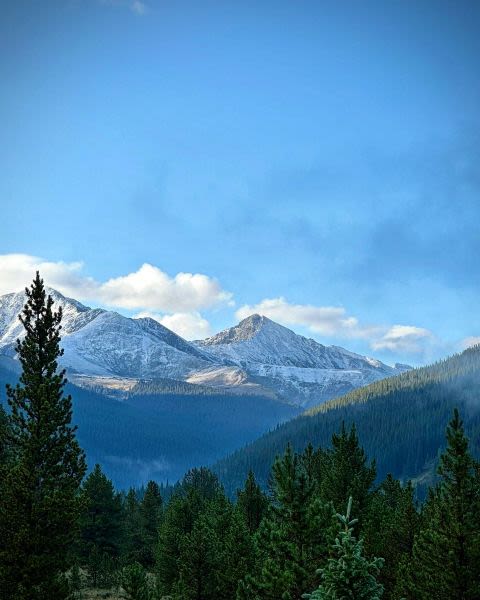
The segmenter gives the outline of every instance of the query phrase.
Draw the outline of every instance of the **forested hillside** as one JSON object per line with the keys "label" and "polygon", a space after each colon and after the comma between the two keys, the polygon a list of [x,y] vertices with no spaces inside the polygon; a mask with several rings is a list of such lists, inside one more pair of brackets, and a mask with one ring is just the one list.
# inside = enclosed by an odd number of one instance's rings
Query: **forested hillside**
{"label": "forested hillside", "polygon": [[422,487],[431,480],[434,464],[444,443],[444,425],[455,406],[464,414],[466,430],[471,440],[472,451],[475,456],[480,456],[480,346],[475,346],[436,364],[376,382],[314,408],[277,428],[217,464],[215,468],[229,493],[234,493],[252,468],[262,486],[266,486],[271,465],[276,455],[282,454],[288,442],[300,452],[308,442],[316,446],[326,446],[333,432],[338,430],[343,420],[349,427],[353,422],[368,454],[376,457],[379,480],[389,472],[404,480],[411,478]]}

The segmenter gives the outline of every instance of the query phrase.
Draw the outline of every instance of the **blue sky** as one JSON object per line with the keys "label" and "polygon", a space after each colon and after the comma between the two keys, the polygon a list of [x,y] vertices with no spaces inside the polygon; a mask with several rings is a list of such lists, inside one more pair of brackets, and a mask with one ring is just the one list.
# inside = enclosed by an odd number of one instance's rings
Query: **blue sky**
{"label": "blue sky", "polygon": [[45,3],[23,1],[3,5],[0,23],[0,196],[3,227],[0,239],[0,293],[16,290],[38,265],[50,284],[91,304],[109,306],[127,314],[152,314],[187,337],[201,337],[231,324],[255,309],[304,334],[387,360],[420,364],[458,350],[480,334],[478,303],[480,287],[480,38],[480,3],[473,1],[189,2],[110,0],[51,0]]}

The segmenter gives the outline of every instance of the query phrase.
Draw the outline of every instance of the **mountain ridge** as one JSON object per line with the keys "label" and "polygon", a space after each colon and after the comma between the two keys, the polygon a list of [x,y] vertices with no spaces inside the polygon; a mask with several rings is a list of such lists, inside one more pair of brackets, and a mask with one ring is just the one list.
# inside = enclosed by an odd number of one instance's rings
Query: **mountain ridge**
{"label": "mountain ridge", "polygon": [[[310,406],[376,380],[401,372],[405,366],[391,367],[376,359],[359,355],[338,346],[326,346],[312,339],[302,336],[262,315],[251,315],[236,325],[204,340],[189,342],[152,318],[130,318],[113,311],[89,307],[50,288],[46,288],[57,307],[62,306],[62,345],[64,352],[61,363],[71,375],[82,376],[81,381],[87,382],[86,377],[96,378],[92,385],[100,385],[108,377],[179,380],[188,384],[205,386],[238,394],[251,394],[269,396],[301,406]],[[15,357],[15,340],[23,334],[23,328],[17,317],[25,302],[25,292],[0,296],[0,354]]]}

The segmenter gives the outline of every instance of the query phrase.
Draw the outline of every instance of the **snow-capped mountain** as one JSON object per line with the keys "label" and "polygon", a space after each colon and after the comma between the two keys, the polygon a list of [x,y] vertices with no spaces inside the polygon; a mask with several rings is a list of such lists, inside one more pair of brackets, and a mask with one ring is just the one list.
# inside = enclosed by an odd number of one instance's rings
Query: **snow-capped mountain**
{"label": "snow-capped mountain", "polygon": [[[153,319],[147,318],[128,318],[115,312],[90,308],[53,290],[47,289],[57,306],[63,307],[62,344],[64,352],[61,362],[75,381],[85,385],[91,383],[109,385],[110,379],[174,379],[242,394],[252,393],[277,397],[281,400],[304,406],[320,402],[371,382],[407,370],[406,366],[390,367],[377,360],[355,354],[337,346],[326,346],[297,334],[263,316],[252,315],[235,326],[203,341],[188,342]],[[15,357],[15,340],[23,334],[23,327],[17,318],[25,302],[25,294],[21,292],[0,297],[0,355]]]}
{"label": "snow-capped mountain", "polygon": [[[62,346],[65,351],[60,363],[71,372],[95,376],[111,376],[137,378],[164,378],[183,379],[192,371],[210,366],[213,360],[203,352],[153,319],[147,318],[131,319],[114,312],[98,309],[92,309],[72,299],[65,297],[55,290],[46,289],[53,298],[55,307],[61,306],[63,311],[62,328]],[[25,302],[24,292],[0,296],[0,353],[11,356],[15,354],[15,340],[23,334],[23,327],[17,318]]]}
{"label": "snow-capped mountain", "polygon": [[[359,355],[337,346],[325,346],[313,340],[297,334],[263,316],[252,315],[233,327],[205,340],[194,342],[198,348],[208,352],[214,359],[235,365],[245,371],[251,379],[265,387],[275,390],[278,395],[289,398],[296,403],[307,404],[324,400],[369,383],[408,370],[409,366],[399,365],[391,367],[375,359]],[[189,381],[195,381],[198,375],[194,375]],[[208,383],[204,376],[203,383]]]}

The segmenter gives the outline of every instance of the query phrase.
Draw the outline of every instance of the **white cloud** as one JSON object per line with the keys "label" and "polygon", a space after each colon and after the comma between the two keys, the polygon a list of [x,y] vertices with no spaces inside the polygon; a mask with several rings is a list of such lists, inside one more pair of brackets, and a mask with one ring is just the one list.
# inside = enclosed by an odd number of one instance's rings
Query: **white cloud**
{"label": "white cloud", "polygon": [[81,274],[83,266],[81,262],[66,263],[62,261],[58,262],[47,261],[37,257],[25,254],[8,254],[0,256],[0,294],[20,291],[30,284],[38,269],[47,284],[67,295],[79,298],[78,292],[82,291],[82,298],[92,297],[97,287],[96,281]]}
{"label": "white cloud", "polygon": [[143,318],[148,317],[154,319],[169,329],[173,331],[182,337],[188,340],[202,339],[211,335],[212,331],[210,323],[197,312],[181,313],[176,313],[168,315],[163,315],[147,311],[143,311],[134,316],[137,318]]}
{"label": "white cloud", "polygon": [[434,336],[429,330],[413,326],[403,325],[396,325],[389,327],[378,325],[362,325],[356,317],[349,315],[343,307],[325,307],[309,305],[289,304],[285,298],[266,299],[255,305],[245,305],[239,308],[236,313],[237,318],[242,319],[254,313],[258,313],[288,326],[296,325],[305,327],[315,333],[331,337],[365,339],[373,350],[386,350],[394,352],[419,353],[425,351],[425,345],[432,343]]}
{"label": "white cloud", "polygon": [[396,352],[418,353],[423,352],[425,348],[425,344],[433,341],[433,334],[428,330],[420,327],[400,325],[394,325],[386,331],[382,337],[371,342],[371,347],[375,350],[388,350]]}
{"label": "white cloud", "polygon": [[462,349],[466,349],[473,346],[478,345],[480,344],[480,336],[471,336],[466,338],[461,341],[461,347]]}
{"label": "white cloud", "polygon": [[172,278],[155,266],[145,263],[136,272],[123,276],[111,279],[99,286],[98,291],[99,296],[107,305],[130,309],[141,308],[169,312],[187,312],[231,302],[232,295],[224,291],[216,280],[204,274],[180,273]]}
{"label": "white cloud", "polygon": [[0,294],[21,290],[31,282],[38,269],[46,284],[69,296],[79,300],[92,300],[117,308],[157,311],[171,313],[186,313],[225,304],[232,305],[232,294],[223,290],[217,280],[203,274],[179,273],[173,278],[153,265],[144,264],[135,272],[100,283],[82,274],[83,265],[79,262],[68,263],[46,261],[40,258],[24,254],[0,255]]}

